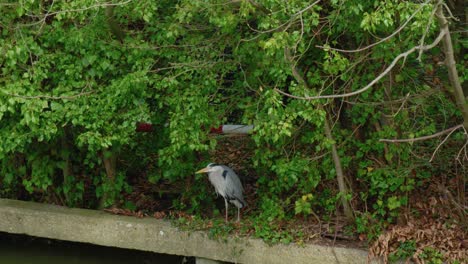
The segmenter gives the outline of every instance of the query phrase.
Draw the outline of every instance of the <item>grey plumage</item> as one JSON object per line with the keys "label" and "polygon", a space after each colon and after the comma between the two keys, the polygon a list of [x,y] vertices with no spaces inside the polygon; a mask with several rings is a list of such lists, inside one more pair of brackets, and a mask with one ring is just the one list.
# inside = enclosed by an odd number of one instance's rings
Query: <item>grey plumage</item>
{"label": "grey plumage", "polygon": [[247,205],[243,197],[243,193],[244,189],[238,176],[232,169],[224,165],[220,165],[212,163],[209,163],[207,167],[196,172],[197,173],[208,173],[209,180],[214,187],[216,192],[224,198],[225,202],[225,216],[226,222],[228,217],[228,202],[234,204],[238,209],[238,217],[237,221],[240,221],[240,209]]}

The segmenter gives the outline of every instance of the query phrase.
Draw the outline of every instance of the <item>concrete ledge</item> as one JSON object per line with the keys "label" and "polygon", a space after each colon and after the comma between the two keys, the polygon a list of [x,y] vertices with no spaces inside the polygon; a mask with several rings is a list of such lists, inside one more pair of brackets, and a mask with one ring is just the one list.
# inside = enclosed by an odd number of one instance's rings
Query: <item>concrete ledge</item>
{"label": "concrete ledge", "polygon": [[68,241],[90,243],[99,245],[142,250],[175,255],[192,256],[209,259],[239,263],[276,263],[280,264],[321,263],[367,263],[367,252],[359,249],[339,248],[311,245],[300,247],[293,245],[279,245],[269,246],[259,239],[230,238],[225,241],[216,241],[208,238],[204,232],[190,232],[180,231],[167,221],[150,218],[140,219],[133,217],[113,215],[100,211],[69,208],[45,204],[4,199],[0,199],[0,232],[28,235]]}

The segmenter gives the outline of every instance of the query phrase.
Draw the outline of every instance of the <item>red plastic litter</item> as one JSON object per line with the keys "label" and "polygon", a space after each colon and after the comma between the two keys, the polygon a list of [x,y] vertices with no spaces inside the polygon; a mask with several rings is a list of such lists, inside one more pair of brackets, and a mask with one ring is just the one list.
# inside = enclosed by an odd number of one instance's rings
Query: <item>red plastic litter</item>
{"label": "red plastic litter", "polygon": [[137,123],[136,132],[149,132],[153,131],[153,125],[149,123]]}
{"label": "red plastic litter", "polygon": [[223,133],[223,126],[218,126],[220,127],[214,128],[215,127],[210,128],[210,133],[221,134]]}

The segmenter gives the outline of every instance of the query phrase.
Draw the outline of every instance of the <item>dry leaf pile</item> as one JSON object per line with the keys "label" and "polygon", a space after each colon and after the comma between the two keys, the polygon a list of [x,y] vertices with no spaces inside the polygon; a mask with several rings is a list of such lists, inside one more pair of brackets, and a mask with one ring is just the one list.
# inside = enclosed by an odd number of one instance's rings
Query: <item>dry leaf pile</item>
{"label": "dry leaf pile", "polygon": [[394,226],[378,238],[370,248],[370,258],[379,257],[384,257],[384,263],[388,263],[388,259],[389,255],[398,251],[401,244],[405,242],[413,241],[415,245],[415,250],[410,259],[416,263],[426,263],[425,254],[425,250],[430,249],[436,250],[442,254],[445,262],[450,263],[457,261],[464,263],[468,263],[468,238],[466,230],[460,224],[456,223],[456,220],[448,209],[444,206],[445,202],[440,198],[430,197],[426,203],[419,202],[415,203],[415,207],[421,213],[419,218],[410,217],[405,225],[402,224]]}

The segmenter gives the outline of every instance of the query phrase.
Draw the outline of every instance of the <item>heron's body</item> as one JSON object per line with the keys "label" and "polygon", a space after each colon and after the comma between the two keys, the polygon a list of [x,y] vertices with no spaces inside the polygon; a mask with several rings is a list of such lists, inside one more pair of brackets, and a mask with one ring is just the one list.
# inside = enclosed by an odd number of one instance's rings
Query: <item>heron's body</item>
{"label": "heron's body", "polygon": [[243,197],[243,188],[239,178],[235,172],[230,168],[224,165],[219,165],[210,163],[207,167],[203,169],[196,172],[197,173],[208,173],[209,180],[214,187],[216,192],[222,196],[225,200],[226,218],[227,222],[228,201],[233,204],[238,208],[238,222],[240,219],[240,209],[247,205]]}

